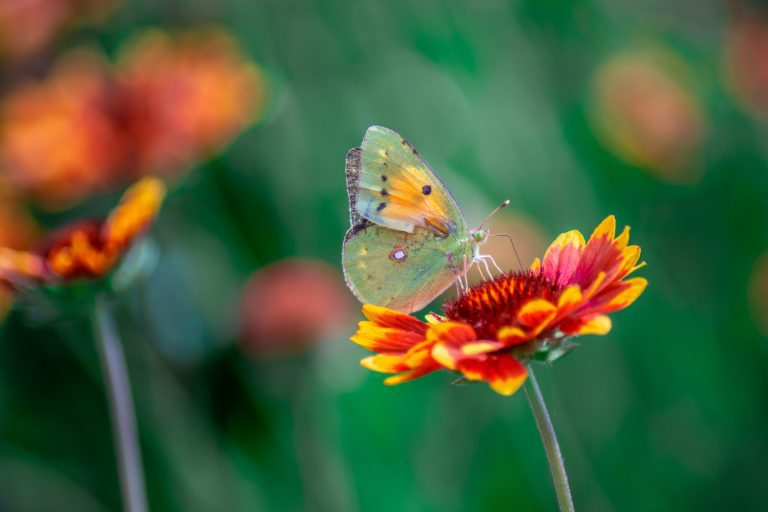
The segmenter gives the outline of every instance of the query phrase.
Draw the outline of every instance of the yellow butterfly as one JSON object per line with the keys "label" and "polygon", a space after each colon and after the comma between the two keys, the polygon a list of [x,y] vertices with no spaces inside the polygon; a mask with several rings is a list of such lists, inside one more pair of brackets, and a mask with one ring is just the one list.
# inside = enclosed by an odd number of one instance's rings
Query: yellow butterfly
{"label": "yellow butterfly", "polygon": [[[361,302],[379,305],[407,313],[421,309],[455,282],[466,289],[466,273],[474,262],[482,262],[490,276],[489,260],[495,265],[491,257],[479,253],[479,246],[487,240],[488,232],[482,228],[470,229],[456,201],[428,164],[408,141],[392,130],[379,126],[372,126],[366,131],[361,147],[349,150],[346,160],[346,175],[351,225],[343,241],[342,264],[347,285]],[[493,212],[507,205],[508,200]]]}

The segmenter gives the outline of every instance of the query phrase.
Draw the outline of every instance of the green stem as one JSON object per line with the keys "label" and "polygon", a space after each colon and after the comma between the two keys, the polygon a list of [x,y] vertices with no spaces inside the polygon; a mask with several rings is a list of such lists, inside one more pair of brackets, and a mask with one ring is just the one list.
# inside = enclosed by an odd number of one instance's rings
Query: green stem
{"label": "green stem", "polygon": [[574,507],[564,463],[555,432],[542,394],[532,368],[528,367],[528,379],[525,388],[525,392],[535,417],[538,429],[544,446],[550,469],[560,510],[564,512],[574,512]]}
{"label": "green stem", "polygon": [[141,457],[131,390],[122,347],[106,297],[102,295],[96,298],[94,313],[94,333],[99,353],[102,370],[108,393],[108,397],[123,505],[124,512],[147,512],[147,506]]}

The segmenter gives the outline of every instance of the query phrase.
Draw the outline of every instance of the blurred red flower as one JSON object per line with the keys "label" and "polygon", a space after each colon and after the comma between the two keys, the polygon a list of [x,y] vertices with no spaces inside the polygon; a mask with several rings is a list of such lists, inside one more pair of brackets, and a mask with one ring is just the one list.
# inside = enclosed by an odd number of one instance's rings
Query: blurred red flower
{"label": "blurred red flower", "polygon": [[684,63],[672,54],[661,50],[642,50],[622,53],[608,60],[596,73],[593,83],[591,114],[598,136],[621,159],[650,171],[659,178],[669,182],[692,183],[698,179],[700,170],[696,164],[696,153],[702,143],[707,129],[703,111],[699,101],[688,86],[687,73]]}
{"label": "blurred red flower", "polygon": [[133,143],[131,168],[143,173],[177,173],[189,167],[191,163],[219,150],[260,115],[263,109],[265,92],[262,74],[255,64],[246,60],[231,37],[223,30],[209,29],[184,33],[174,38],[160,31],[150,31],[125,44],[117,64],[123,97],[124,125]]}
{"label": "blurred red flower", "polygon": [[765,16],[753,11],[747,11],[737,16],[727,30],[725,50],[725,62],[726,80],[742,107],[750,113],[761,118],[768,117],[768,21]]}
{"label": "blurred red flower", "polygon": [[361,323],[352,341],[376,353],[362,360],[360,364],[374,371],[398,374],[384,380],[386,384],[397,384],[417,378],[442,368],[457,371],[470,380],[485,381],[500,394],[511,395],[523,384],[527,376],[526,363],[532,359],[554,360],[572,347],[568,342],[569,337],[586,334],[607,334],[612,327],[608,314],[629,307],[645,289],[647,282],[641,278],[624,279],[631,273],[645,264],[639,263],[640,247],[628,245],[629,231],[627,227],[619,237],[615,237],[615,219],[611,215],[599,225],[586,244],[581,233],[575,230],[562,234],[550,245],[542,261],[536,259],[529,271],[506,274],[475,286],[444,306],[445,318],[434,315],[425,323],[412,316],[374,305],[364,305],[363,310],[369,320]]}
{"label": "blurred red flower", "polygon": [[165,186],[158,178],[146,177],[128,189],[119,204],[105,219],[80,221],[64,227],[50,234],[36,251],[19,251],[0,246],[0,284],[14,290],[42,284],[55,284],[82,278],[98,278],[108,274],[141,234],[151,225],[161,205],[165,192]]}
{"label": "blurred red flower", "polygon": [[297,258],[279,261],[258,270],[248,281],[241,296],[240,311],[241,340],[245,351],[254,356],[274,356],[300,351],[334,334],[343,328],[352,317],[353,307],[340,274],[326,264],[316,260]]}
{"label": "blurred red flower", "polygon": [[97,20],[107,13],[117,2],[116,0],[6,0],[0,3],[0,57],[16,60],[30,57],[45,47],[62,27],[70,22]]}

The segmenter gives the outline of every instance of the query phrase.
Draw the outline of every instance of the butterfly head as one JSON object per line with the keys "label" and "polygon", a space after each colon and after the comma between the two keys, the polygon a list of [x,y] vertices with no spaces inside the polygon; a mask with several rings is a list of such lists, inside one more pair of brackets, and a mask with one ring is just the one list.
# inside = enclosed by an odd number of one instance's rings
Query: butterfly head
{"label": "butterfly head", "polygon": [[470,235],[472,240],[475,244],[479,245],[483,243],[487,240],[489,233],[486,229],[474,229],[470,231]]}

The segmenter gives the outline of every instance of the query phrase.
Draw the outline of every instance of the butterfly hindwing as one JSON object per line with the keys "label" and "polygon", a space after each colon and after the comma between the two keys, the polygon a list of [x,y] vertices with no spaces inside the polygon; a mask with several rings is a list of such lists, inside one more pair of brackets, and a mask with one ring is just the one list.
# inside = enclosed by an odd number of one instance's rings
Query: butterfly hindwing
{"label": "butterfly hindwing", "polygon": [[361,147],[351,150],[347,157],[347,184],[350,201],[350,214],[353,226],[362,218],[391,229],[412,233],[416,227],[421,227],[444,237],[450,232],[466,230],[466,222],[457,204],[447,189],[414,147],[396,132],[380,126],[372,126],[366,132]]}
{"label": "butterfly hindwing", "polygon": [[463,262],[457,262],[447,255],[455,245],[454,237],[443,238],[428,230],[418,228],[413,234],[378,226],[368,223],[349,230],[345,238],[342,259],[346,283],[361,302],[376,304],[404,312],[414,311],[424,307],[453,283],[457,272]]}

